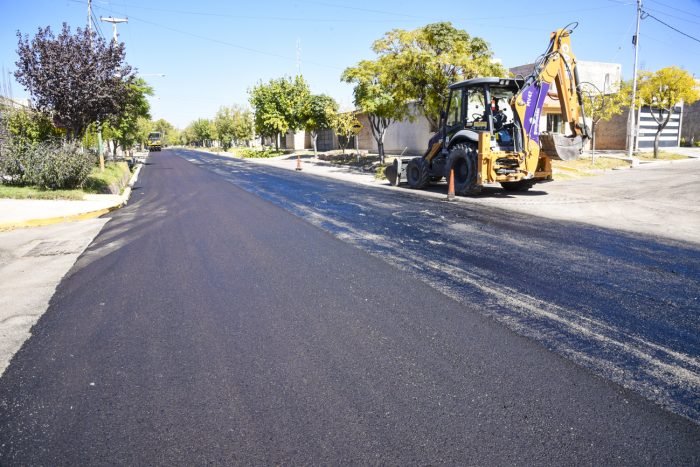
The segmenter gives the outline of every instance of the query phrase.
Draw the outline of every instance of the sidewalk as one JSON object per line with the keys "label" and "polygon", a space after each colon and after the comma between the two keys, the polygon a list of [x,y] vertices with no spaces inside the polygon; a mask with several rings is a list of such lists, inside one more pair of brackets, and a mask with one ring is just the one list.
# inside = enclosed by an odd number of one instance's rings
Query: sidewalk
{"label": "sidewalk", "polygon": [[97,194],[87,194],[84,200],[43,200],[21,199],[0,199],[0,231],[10,230],[18,228],[41,226],[73,221],[84,220],[99,217],[126,204],[130,196],[132,187],[137,179],[142,165],[138,165],[127,186],[121,195]]}

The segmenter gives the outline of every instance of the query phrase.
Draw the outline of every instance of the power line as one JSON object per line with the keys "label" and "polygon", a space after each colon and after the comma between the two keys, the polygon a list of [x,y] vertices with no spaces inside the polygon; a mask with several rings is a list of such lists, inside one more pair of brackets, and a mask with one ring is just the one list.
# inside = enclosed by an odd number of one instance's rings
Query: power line
{"label": "power line", "polygon": [[679,16],[673,15],[666,12],[661,11],[654,9],[647,8],[646,12],[647,11],[650,11],[659,14],[667,16],[671,18],[695,24],[700,24],[700,22],[691,19],[683,18]]}
{"label": "power line", "polygon": [[678,11],[687,15],[696,17],[700,18],[700,15],[694,14],[689,12],[669,5],[656,0],[649,0],[652,1],[652,2],[670,9]]}
{"label": "power line", "polygon": [[645,18],[649,17],[664,25],[673,30],[697,42],[700,42],[700,39],[699,39],[688,34],[668,24],[651,14],[647,11],[643,11],[642,18],[643,19],[647,19]]}
{"label": "power line", "polygon": [[[189,36],[208,41],[250,52],[282,59],[290,61],[296,61],[296,59],[288,56],[283,55],[251,48],[239,45],[225,41],[208,37],[182,30],[174,28],[133,16],[130,19],[138,21]],[[318,62],[306,61],[305,63],[328,69],[340,70],[340,68]]]}
{"label": "power line", "polygon": [[[441,18],[414,15],[335,4],[310,1],[310,3],[328,7],[376,14],[393,15],[395,18],[375,19],[368,19],[364,18],[361,20],[340,18],[276,17],[267,15],[263,16],[243,15],[212,11],[205,12],[201,11],[161,8],[132,4],[123,3],[123,5],[142,10],[188,15],[222,17],[249,20],[279,21],[288,22],[323,22],[354,23],[361,21],[365,23],[385,23],[389,21],[437,21]],[[451,18],[452,21],[475,21],[530,17],[541,17],[547,15],[551,15],[608,9],[607,7],[594,7],[542,12],[529,14],[521,14],[459,18]],[[621,6],[629,5],[631,3],[614,2]],[[77,3],[84,3],[84,0],[67,0]],[[105,11],[110,8],[100,7]],[[395,17],[405,18],[399,20]]]}

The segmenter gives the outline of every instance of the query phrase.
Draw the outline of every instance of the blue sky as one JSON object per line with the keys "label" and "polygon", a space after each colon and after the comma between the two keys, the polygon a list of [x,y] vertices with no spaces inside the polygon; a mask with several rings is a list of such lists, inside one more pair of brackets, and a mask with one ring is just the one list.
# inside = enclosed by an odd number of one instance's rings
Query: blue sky
{"label": "blue sky", "polygon": [[[337,99],[345,109],[352,106],[352,88],[338,80],[342,70],[362,59],[372,58],[371,43],[393,28],[413,29],[431,22],[446,21],[488,41],[495,55],[507,67],[530,63],[544,51],[551,31],[574,21],[580,22],[572,38],[572,48],[580,60],[622,63],[623,77],[631,79],[633,59],[632,36],[634,32],[636,2],[632,0],[595,0],[568,2],[531,0],[527,2],[504,0],[497,3],[469,0],[462,1],[366,0],[221,1],[207,0],[93,0],[95,16],[129,17],[129,23],[119,25],[120,40],[126,43],[128,61],[155,88],[156,96],[151,99],[153,118],[165,118],[180,128],[197,118],[212,118],[220,105],[247,104],[247,90],[261,80],[297,74],[297,47],[300,43],[300,69],[314,93],[326,93]],[[651,15],[641,22],[639,68],[653,70],[676,64],[700,78],[700,43],[673,30],[659,21],[700,40],[700,0],[644,0],[644,9]],[[0,0],[0,64],[6,71],[15,69],[17,39],[16,30],[33,35],[38,27],[50,25],[57,32],[64,21],[73,27],[84,26],[87,21],[87,0]],[[13,97],[27,97],[27,93],[13,80]],[[111,25],[103,23],[99,26],[104,36],[111,37]]]}

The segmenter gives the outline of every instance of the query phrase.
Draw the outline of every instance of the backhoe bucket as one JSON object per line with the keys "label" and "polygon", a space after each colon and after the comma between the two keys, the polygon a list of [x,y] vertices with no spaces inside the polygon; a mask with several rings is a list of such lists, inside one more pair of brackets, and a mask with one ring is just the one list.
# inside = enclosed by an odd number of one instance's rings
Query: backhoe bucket
{"label": "backhoe bucket", "polygon": [[558,133],[543,133],[539,135],[542,153],[554,160],[573,160],[579,158],[583,149],[584,141],[581,136],[568,136]]}

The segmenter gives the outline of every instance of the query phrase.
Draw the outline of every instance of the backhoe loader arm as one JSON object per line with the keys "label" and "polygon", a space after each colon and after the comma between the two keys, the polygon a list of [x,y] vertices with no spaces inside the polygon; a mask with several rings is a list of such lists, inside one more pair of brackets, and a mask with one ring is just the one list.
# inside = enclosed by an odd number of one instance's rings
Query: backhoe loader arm
{"label": "backhoe loader arm", "polygon": [[545,55],[544,68],[540,74],[541,80],[550,83],[554,80],[560,103],[562,115],[569,126],[573,135],[578,135],[589,138],[587,125],[578,122],[584,119],[583,98],[579,85],[580,83],[576,60],[571,50],[570,34],[573,31],[565,28],[552,33],[549,49]]}
{"label": "backhoe loader arm", "polygon": [[[514,106],[523,124],[525,140],[523,145],[528,151],[539,153],[540,143],[543,153],[551,158],[568,160],[578,157],[586,140],[590,138],[589,130],[585,122],[585,113],[575,57],[571,49],[570,35],[573,30],[568,27],[551,32],[550,42],[547,50],[537,63],[533,72],[525,81],[522,89],[514,98]],[[555,86],[563,117],[570,129],[571,135],[566,137],[555,134],[540,134],[539,121],[547,94],[553,85]]]}

